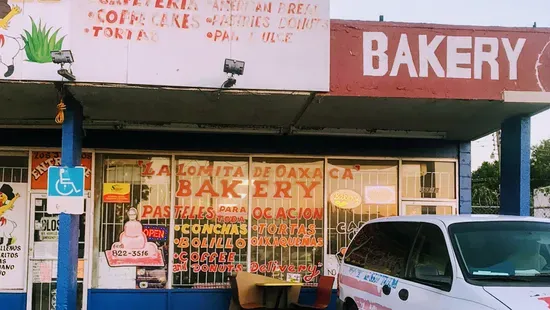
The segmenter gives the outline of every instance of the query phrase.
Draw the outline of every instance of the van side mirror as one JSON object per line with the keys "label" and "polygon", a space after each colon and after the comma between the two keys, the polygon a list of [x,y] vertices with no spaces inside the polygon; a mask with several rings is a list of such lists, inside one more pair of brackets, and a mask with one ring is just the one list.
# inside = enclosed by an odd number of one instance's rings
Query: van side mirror
{"label": "van side mirror", "polygon": [[344,256],[341,252],[339,252],[335,255],[338,262],[340,264],[342,263]]}
{"label": "van side mirror", "polygon": [[345,255],[347,248],[343,247],[336,253],[336,256],[335,254],[337,260],[339,264],[341,264]]}

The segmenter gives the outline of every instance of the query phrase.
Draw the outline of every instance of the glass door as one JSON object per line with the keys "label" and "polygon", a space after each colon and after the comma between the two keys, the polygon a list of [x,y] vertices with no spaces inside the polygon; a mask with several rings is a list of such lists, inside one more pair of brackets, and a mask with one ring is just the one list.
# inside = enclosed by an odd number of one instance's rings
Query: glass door
{"label": "glass door", "polygon": [[402,207],[401,214],[404,215],[457,215],[458,213],[457,202],[440,202],[412,201],[402,201]]}
{"label": "glass door", "polygon": [[[59,226],[59,216],[47,214],[47,198],[46,194],[31,194],[31,214],[29,258],[29,274],[28,278],[29,286],[27,310],[55,310],[56,304],[57,266]],[[87,234],[85,229],[86,217],[86,213],[80,216],[78,261],[77,304],[77,309],[84,309],[83,304],[87,287],[85,279],[85,272],[87,263],[86,238]],[[85,210],[90,201],[86,198],[85,205]]]}

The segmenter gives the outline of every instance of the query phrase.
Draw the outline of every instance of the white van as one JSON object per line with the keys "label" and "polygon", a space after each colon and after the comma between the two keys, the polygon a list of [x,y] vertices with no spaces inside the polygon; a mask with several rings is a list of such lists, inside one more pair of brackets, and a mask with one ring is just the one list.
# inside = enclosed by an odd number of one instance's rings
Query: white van
{"label": "white van", "polygon": [[550,220],[529,217],[461,215],[457,216],[436,216],[425,215],[382,218],[366,223],[355,236],[347,249],[339,271],[337,310],[398,310],[407,309],[430,310],[473,310],[502,309],[525,310],[550,309]]}

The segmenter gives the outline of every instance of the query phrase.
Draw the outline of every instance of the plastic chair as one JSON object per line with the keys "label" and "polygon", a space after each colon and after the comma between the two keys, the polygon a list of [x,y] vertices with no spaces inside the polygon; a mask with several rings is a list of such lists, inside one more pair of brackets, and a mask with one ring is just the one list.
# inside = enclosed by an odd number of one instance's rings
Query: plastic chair
{"label": "plastic chair", "polygon": [[253,303],[241,304],[239,298],[239,292],[237,282],[237,280],[235,276],[230,276],[229,278],[232,294],[232,299],[234,303],[238,306],[240,310],[265,310],[265,306],[259,304]]}
{"label": "plastic chair", "polygon": [[296,303],[292,303],[291,306],[292,309],[315,310],[327,309],[330,303],[332,295],[332,290],[335,279],[334,277],[326,276],[320,276],[317,288],[317,291],[315,303],[312,305],[305,305]]}

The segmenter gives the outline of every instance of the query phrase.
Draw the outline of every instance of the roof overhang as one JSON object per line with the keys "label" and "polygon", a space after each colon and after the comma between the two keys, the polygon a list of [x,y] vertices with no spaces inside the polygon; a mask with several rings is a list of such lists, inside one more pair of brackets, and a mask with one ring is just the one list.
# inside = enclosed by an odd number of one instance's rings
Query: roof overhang
{"label": "roof overhang", "polygon": [[[66,84],[67,89],[84,105],[85,127],[103,129],[277,134],[422,138],[468,141],[478,138],[499,129],[503,121],[513,117],[534,115],[550,107],[550,68],[550,29],[482,27],[332,20],[330,30],[330,91],[326,93],[212,89],[77,83]],[[0,102],[4,103],[0,120],[0,127],[60,127],[54,123],[59,96],[52,82],[6,82],[0,84]],[[286,79],[282,76],[268,77],[272,79]]]}
{"label": "roof overhang", "polygon": [[[302,92],[271,92],[188,89],[87,84],[73,84],[67,88],[84,105],[85,123],[86,128],[126,130],[145,130],[274,134],[390,137],[446,139],[466,141],[478,138],[499,129],[502,122],[511,117],[533,115],[550,107],[550,94],[538,92],[505,92],[502,100],[467,100],[379,98],[340,96]],[[52,83],[1,83],[0,102],[9,104],[0,117],[0,127],[48,127],[59,126],[54,123],[58,93]]]}

